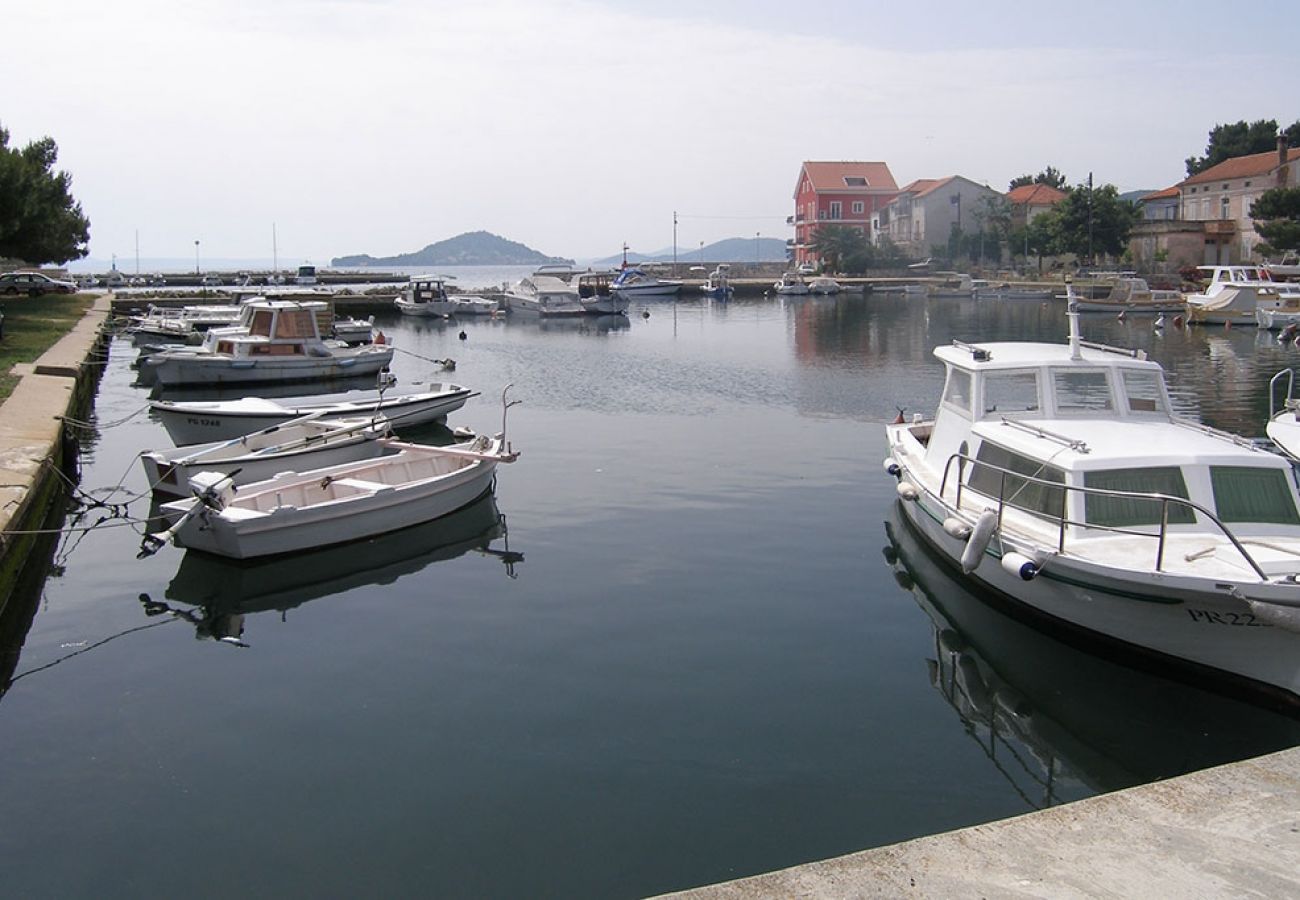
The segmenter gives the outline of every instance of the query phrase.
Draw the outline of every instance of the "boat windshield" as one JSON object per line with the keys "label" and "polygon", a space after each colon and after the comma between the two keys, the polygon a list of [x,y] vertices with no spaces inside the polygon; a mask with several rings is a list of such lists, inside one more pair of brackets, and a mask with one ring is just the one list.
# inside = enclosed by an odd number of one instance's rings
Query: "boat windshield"
{"label": "boat windshield", "polygon": [[[1157,493],[1187,499],[1188,495],[1186,484],[1180,469],[1176,466],[1088,471],[1084,476],[1084,487],[1103,490],[1139,493]],[[1088,524],[1111,527],[1123,527],[1161,524],[1161,501],[1087,493],[1085,497],[1085,519]],[[1171,524],[1190,524],[1195,522],[1195,512],[1187,505],[1169,503],[1167,511],[1167,521]]]}
{"label": "boat windshield", "polygon": [[967,414],[971,412],[972,378],[971,373],[961,369],[950,368],[943,396],[943,403]]}
{"label": "boat windshield", "polygon": [[1283,469],[1234,466],[1210,466],[1210,472],[1216,512],[1222,522],[1245,522],[1295,525],[1300,523],[1300,514],[1297,510]]}
{"label": "boat windshield", "polygon": [[1021,372],[989,373],[984,377],[984,413],[1004,415],[1019,412],[1035,411],[1040,408],[1038,371]]}
{"label": "boat windshield", "polygon": [[1141,371],[1123,370],[1121,379],[1126,401],[1131,412],[1155,412],[1164,414],[1168,413],[1162,388],[1162,379],[1159,373],[1152,371]]}
{"label": "boat windshield", "polygon": [[1052,375],[1057,411],[1064,414],[1108,411],[1114,408],[1107,371],[1103,369],[1052,369]]}

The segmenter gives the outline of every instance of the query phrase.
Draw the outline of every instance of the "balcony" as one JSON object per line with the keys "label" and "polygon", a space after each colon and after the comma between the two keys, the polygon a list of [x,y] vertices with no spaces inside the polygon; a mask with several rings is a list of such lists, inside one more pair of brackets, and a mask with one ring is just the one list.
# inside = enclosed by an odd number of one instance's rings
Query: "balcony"
{"label": "balcony", "polygon": [[1208,235],[1230,236],[1236,233],[1238,226],[1236,220],[1207,220],[1202,223],[1204,233]]}

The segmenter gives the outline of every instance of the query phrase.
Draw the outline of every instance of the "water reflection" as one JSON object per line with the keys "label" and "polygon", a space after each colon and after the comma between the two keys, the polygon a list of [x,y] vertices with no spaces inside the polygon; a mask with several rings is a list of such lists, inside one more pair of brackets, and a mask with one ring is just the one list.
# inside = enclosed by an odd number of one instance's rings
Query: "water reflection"
{"label": "water reflection", "polygon": [[[423,570],[432,563],[454,559],[471,552],[499,560],[509,578],[517,577],[516,566],[524,560],[523,554],[510,549],[505,516],[499,510],[491,490],[467,507],[428,523],[351,544],[269,559],[239,562],[187,550],[165,592],[166,599],[186,605],[177,607],[142,594],[140,599],[148,616],[169,615],[191,621],[198,637],[242,645],[246,614],[276,610],[284,613],[307,602],[368,585],[386,585]],[[500,539],[500,547],[491,546]]]}
{"label": "water reflection", "polygon": [[1077,783],[1097,792],[1111,791],[1285,748],[1300,742],[1300,723],[1273,712],[1123,666],[1062,643],[994,609],[995,599],[955,577],[916,536],[896,504],[884,526],[889,543],[884,550],[900,587],[911,595],[932,622],[934,657],[926,661],[932,685],[958,714],[966,732],[1030,807],[1044,808],[1073,797],[1062,793]]}

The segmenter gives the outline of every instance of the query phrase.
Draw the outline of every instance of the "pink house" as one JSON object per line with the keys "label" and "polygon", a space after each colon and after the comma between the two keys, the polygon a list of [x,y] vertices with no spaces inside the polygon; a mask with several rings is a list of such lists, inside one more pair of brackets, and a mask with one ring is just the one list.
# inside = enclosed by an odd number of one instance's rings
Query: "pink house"
{"label": "pink house", "polygon": [[788,221],[796,227],[793,243],[795,263],[816,262],[816,254],[809,248],[820,225],[834,225],[861,228],[869,244],[873,239],[871,224],[872,216],[898,193],[897,185],[885,162],[840,161],[804,161],[794,191],[795,213]]}

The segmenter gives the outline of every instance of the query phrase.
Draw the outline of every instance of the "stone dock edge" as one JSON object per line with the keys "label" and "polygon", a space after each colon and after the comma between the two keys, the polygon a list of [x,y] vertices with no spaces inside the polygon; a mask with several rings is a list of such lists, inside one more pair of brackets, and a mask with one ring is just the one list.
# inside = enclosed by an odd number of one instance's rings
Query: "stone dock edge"
{"label": "stone dock edge", "polygon": [[20,378],[11,395],[0,406],[0,615],[4,611],[27,564],[42,536],[36,533],[58,519],[56,505],[63,503],[66,472],[77,452],[78,436],[64,419],[84,419],[90,410],[107,355],[112,295],[98,295],[80,320],[33,363],[16,364],[11,371]]}
{"label": "stone dock edge", "polygon": [[1300,748],[1294,748],[1020,816],[666,896],[696,900],[739,900],[743,898],[870,897],[1094,898],[1101,897],[1300,897]]}

